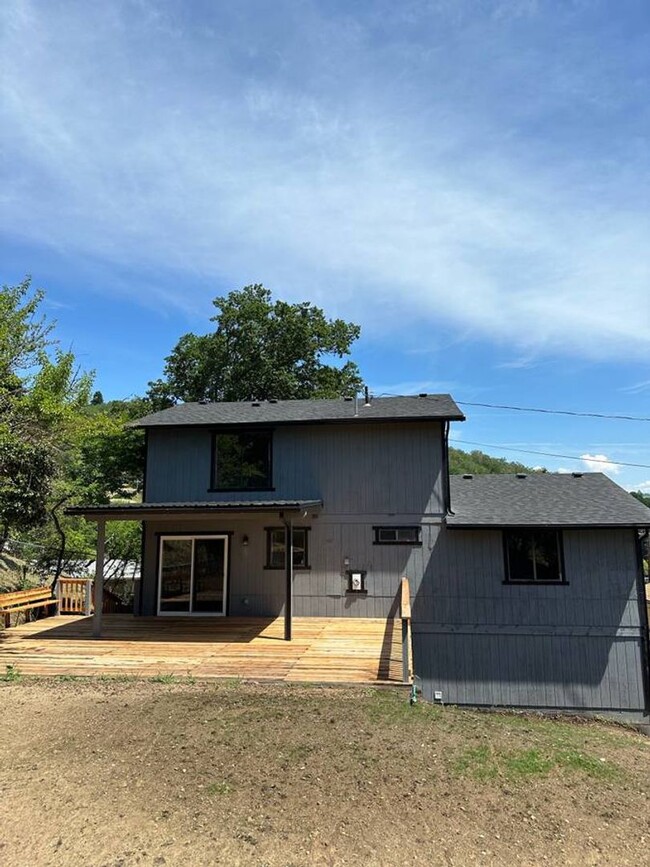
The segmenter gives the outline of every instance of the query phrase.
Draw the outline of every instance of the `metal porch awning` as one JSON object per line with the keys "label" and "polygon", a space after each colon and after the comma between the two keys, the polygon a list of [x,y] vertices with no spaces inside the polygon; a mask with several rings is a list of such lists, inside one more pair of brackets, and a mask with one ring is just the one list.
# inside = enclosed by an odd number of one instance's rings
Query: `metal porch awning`
{"label": "metal porch awning", "polygon": [[294,515],[322,507],[322,501],[317,499],[279,500],[221,501],[178,503],[139,503],[113,504],[69,507],[64,512],[69,515],[83,517],[97,522],[97,542],[94,593],[93,634],[97,638],[101,637],[103,597],[106,522],[113,520],[128,520],[143,521],[158,518],[168,519],[230,514],[279,512],[285,527],[286,576],[285,623],[285,640],[291,640],[292,632],[293,537],[292,520]]}

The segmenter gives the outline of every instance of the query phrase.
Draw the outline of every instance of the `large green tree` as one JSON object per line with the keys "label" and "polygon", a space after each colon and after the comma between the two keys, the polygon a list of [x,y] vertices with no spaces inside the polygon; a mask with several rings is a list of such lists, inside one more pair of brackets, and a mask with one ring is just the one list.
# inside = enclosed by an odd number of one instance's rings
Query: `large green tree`
{"label": "large green tree", "polygon": [[3,286],[0,292],[0,551],[12,530],[25,530],[43,523],[67,434],[71,430],[76,412],[87,402],[91,376],[79,372],[73,353],[62,351],[52,336],[53,325],[39,312],[44,293],[32,290],[30,280],[26,279],[16,286]]}
{"label": "large green tree", "polygon": [[339,364],[326,362],[348,357],[352,343],[359,337],[360,327],[340,319],[328,319],[322,310],[308,302],[292,304],[272,298],[271,292],[259,283],[214,299],[218,313],[210,320],[217,324],[213,332],[200,336],[190,333],[183,336],[166,359],[163,378],[149,384],[148,396],[154,408],[162,408],[178,401],[276,399],[349,396],[358,392],[362,382],[357,364],[349,360]]}

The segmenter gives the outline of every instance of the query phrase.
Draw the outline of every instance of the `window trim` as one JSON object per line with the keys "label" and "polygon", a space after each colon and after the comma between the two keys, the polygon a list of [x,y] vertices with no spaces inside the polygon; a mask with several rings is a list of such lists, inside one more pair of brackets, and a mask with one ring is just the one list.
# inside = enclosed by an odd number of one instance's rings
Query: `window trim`
{"label": "window trim", "polygon": [[[273,476],[274,430],[268,427],[244,429],[233,427],[227,427],[211,431],[211,452],[210,485],[207,489],[209,493],[218,492],[267,492],[274,491]],[[217,452],[217,437],[223,435],[234,435],[241,436],[247,434],[267,434],[269,438],[268,445],[268,473],[267,477],[268,485],[242,488],[217,485],[217,473],[218,469]]]}
{"label": "window trim", "polygon": [[[156,568],[156,617],[225,617],[229,615],[230,592],[230,575],[231,547],[233,531],[182,531],[174,533],[165,531],[155,533],[157,541]],[[195,550],[197,540],[212,540],[217,539],[224,541],[224,572],[223,603],[221,612],[196,612],[192,610],[192,599],[194,582],[195,560]],[[190,596],[188,611],[161,611],[162,581],[162,572],[164,565],[163,550],[165,541],[191,541],[192,545],[191,558]]]}
{"label": "window trim", "polygon": [[[393,545],[417,547],[422,547],[422,534],[420,525],[381,525],[377,526],[373,526],[374,539],[373,540],[373,545]],[[397,531],[402,530],[415,530],[416,540],[380,540],[380,533],[385,530]]]}
{"label": "window trim", "polygon": [[[524,527],[516,528],[502,529],[502,537],[504,572],[504,579],[501,583],[512,586],[564,586],[569,584],[566,574],[564,554],[564,539],[562,530],[549,527]],[[533,535],[533,544],[535,544],[535,534],[541,531],[555,533],[558,555],[558,560],[560,576],[557,580],[547,580],[527,579],[523,580],[511,579],[510,572],[508,541],[508,535],[515,533],[522,534],[527,533]],[[537,570],[536,559],[533,559],[533,571],[536,576]]]}
{"label": "window trim", "polygon": [[[277,526],[265,526],[265,562],[264,569],[272,571],[282,571],[286,570],[286,547],[284,551],[284,561],[280,566],[271,564],[271,545],[272,533],[279,531],[285,532],[285,527]],[[311,571],[309,535],[312,527],[300,525],[292,527],[292,533],[299,531],[304,531],[304,537],[305,565],[293,565],[293,571]]]}

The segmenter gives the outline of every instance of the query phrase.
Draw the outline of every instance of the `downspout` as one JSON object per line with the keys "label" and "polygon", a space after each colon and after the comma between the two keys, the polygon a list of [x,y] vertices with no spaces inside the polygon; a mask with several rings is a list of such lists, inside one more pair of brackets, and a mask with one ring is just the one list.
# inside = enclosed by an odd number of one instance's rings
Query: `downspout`
{"label": "downspout", "polygon": [[443,432],[442,455],[442,459],[444,479],[444,507],[445,515],[453,515],[454,513],[451,507],[451,495],[449,465],[449,447],[448,443],[450,428],[450,423],[447,419],[444,424]]}
{"label": "downspout", "polygon": [[650,714],[650,632],[648,616],[648,608],[646,602],[645,583],[643,569],[643,555],[642,542],[649,537],[650,531],[646,528],[642,534],[635,531],[638,571],[637,575],[641,637],[641,651],[643,671],[643,680],[645,699],[645,712]]}

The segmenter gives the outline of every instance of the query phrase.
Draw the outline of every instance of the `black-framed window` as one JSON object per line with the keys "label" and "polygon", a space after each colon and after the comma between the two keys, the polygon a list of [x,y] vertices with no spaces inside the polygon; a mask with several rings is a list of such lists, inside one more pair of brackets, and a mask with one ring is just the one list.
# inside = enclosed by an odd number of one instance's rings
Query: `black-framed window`
{"label": "black-framed window", "polygon": [[394,545],[398,544],[411,545],[421,545],[421,528],[418,526],[377,526],[373,528],[374,532],[374,544],[383,545]]}
{"label": "black-framed window", "polygon": [[[286,569],[285,527],[266,528],[266,569]],[[300,569],[310,569],[309,554],[309,528],[303,527],[294,527],[292,532],[293,552],[293,567]]]}
{"label": "black-framed window", "polygon": [[516,584],[531,584],[566,583],[563,553],[562,535],[560,531],[538,529],[533,530],[509,530],[504,532],[505,582]]}
{"label": "black-framed window", "polygon": [[212,488],[218,490],[270,490],[272,486],[272,431],[260,431],[215,433],[213,444],[213,469]]}

